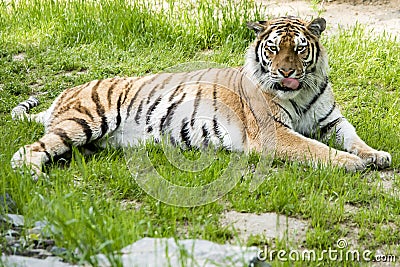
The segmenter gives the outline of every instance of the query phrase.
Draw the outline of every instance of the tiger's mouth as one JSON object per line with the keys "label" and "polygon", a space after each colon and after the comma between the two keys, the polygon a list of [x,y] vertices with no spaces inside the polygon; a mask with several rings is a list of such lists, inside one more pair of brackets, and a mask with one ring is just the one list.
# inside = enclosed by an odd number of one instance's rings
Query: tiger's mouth
{"label": "tiger's mouth", "polygon": [[302,84],[298,79],[292,78],[283,78],[280,82],[276,82],[274,85],[274,89],[281,91],[296,91],[301,89],[302,85]]}

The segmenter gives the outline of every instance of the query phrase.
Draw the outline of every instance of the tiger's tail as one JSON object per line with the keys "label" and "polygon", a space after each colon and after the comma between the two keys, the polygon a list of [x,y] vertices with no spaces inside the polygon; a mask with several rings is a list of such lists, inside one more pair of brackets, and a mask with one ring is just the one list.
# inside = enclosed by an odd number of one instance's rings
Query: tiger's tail
{"label": "tiger's tail", "polygon": [[38,113],[39,114],[29,114],[29,111],[40,104],[40,101],[36,98],[32,96],[30,96],[26,101],[20,102],[17,106],[12,109],[11,114],[13,120],[22,120],[26,119],[30,121],[35,121],[40,123],[44,123],[44,116],[46,112],[46,111]]}

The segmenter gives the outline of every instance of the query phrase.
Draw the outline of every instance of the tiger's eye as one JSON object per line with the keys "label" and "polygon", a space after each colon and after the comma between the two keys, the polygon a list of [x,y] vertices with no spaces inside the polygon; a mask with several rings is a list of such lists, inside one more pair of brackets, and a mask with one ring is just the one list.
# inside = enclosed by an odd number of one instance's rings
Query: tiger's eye
{"label": "tiger's eye", "polygon": [[298,53],[301,53],[305,51],[307,47],[305,46],[299,46],[294,50]]}
{"label": "tiger's eye", "polygon": [[268,46],[268,49],[272,52],[277,52],[278,50],[279,49],[275,46]]}

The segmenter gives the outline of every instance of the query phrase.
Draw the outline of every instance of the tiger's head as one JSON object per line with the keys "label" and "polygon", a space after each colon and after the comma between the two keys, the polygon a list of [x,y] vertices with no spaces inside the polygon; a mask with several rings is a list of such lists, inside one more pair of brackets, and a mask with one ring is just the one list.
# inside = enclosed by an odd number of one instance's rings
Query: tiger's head
{"label": "tiger's head", "polygon": [[265,21],[251,22],[247,23],[248,28],[254,30],[257,36],[255,41],[248,51],[246,58],[245,68],[250,74],[254,76],[264,90],[271,92],[281,99],[291,99],[298,95],[299,92],[306,89],[317,90],[320,83],[324,82],[327,75],[328,68],[327,63],[327,56],[319,41],[319,37],[326,27],[326,21],[322,18],[317,18],[309,22],[293,17],[283,17]]}

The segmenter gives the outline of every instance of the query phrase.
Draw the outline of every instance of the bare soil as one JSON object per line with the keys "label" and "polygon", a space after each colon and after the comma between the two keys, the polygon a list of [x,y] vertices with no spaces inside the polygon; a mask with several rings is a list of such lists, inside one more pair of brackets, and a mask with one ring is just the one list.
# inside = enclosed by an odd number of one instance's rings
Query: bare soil
{"label": "bare soil", "polygon": [[262,4],[266,6],[269,14],[273,17],[289,15],[298,16],[305,19],[309,19],[320,16],[325,18],[328,24],[327,33],[329,35],[337,32],[339,28],[346,28],[361,24],[369,31],[374,34],[381,34],[385,32],[393,37],[400,39],[400,0],[335,0],[327,1],[323,0],[320,4],[313,5],[310,1],[295,1],[285,0],[281,1],[275,0],[259,0]]}

